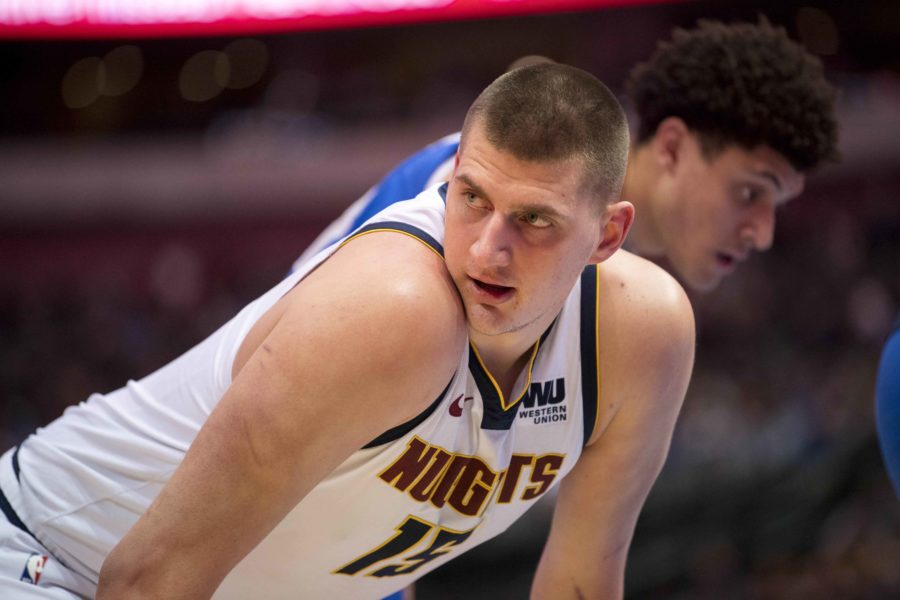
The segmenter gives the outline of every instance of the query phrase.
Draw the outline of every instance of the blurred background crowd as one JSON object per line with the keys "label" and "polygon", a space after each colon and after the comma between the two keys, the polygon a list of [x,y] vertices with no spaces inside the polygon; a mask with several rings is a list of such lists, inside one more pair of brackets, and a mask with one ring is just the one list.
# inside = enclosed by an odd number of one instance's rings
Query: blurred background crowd
{"label": "blurred background crowd", "polygon": [[[632,548],[627,578],[628,598],[900,598],[900,510],[884,472],[874,435],[873,386],[879,350],[900,306],[900,4],[886,0],[862,2],[676,2],[520,18],[245,37],[72,41],[0,41],[0,446],[7,448],[95,391],[108,391],[151,371],[200,340],[287,272],[293,260],[326,224],[408,153],[459,127],[466,108],[481,89],[521,55],[540,54],[590,70],[620,94],[626,73],[677,26],[692,26],[698,18],[754,21],[763,14],[822,58],[829,79],[839,87],[843,161],[810,177],[806,192],[780,212],[774,250],[749,262],[711,295],[693,297],[699,329],[696,368],[666,467],[647,502]],[[524,597],[546,532],[549,503],[543,503],[506,535],[428,576],[418,587],[419,598]]]}

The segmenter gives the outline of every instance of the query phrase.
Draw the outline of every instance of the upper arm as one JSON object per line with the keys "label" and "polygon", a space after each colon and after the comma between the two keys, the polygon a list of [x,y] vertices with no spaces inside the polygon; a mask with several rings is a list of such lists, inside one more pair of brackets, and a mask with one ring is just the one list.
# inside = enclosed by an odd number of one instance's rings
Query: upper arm
{"label": "upper arm", "polygon": [[387,429],[418,413],[440,393],[455,368],[456,356],[463,324],[460,306],[439,257],[405,236],[379,234],[361,237],[345,247],[278,302],[278,318],[237,373],[236,378],[209,417],[181,464],[153,504],[116,549],[118,567],[128,560],[140,560],[145,570],[129,566],[129,574],[164,585],[169,598],[189,590],[191,595],[209,596],[221,580],[310,490],[350,454]]}
{"label": "upper arm", "polygon": [[536,578],[534,592],[537,597],[565,598],[567,589],[576,598],[576,592],[587,598],[621,596],[626,555],[640,509],[664,462],[692,368],[694,344],[694,322],[690,304],[679,285],[656,268],[640,265],[646,276],[631,280],[612,277],[605,298],[601,296],[600,340],[600,409],[603,414],[599,427],[574,468],[561,483],[551,532]]}

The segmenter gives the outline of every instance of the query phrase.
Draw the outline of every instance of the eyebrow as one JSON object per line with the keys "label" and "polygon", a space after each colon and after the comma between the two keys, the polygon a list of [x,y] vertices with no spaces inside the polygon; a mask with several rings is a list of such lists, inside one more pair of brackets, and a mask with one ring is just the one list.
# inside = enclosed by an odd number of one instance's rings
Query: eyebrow
{"label": "eyebrow", "polygon": [[[515,208],[520,212],[537,212],[552,218],[561,219],[565,217],[564,213],[560,212],[556,207],[548,203],[525,202]],[[490,197],[484,189],[473,181],[469,176],[464,173],[460,173],[455,176],[455,179],[463,183],[479,196],[491,202]]]}
{"label": "eyebrow", "polygon": [[488,200],[490,200],[489,195],[477,184],[469,178],[466,174],[462,173],[463,174],[457,174],[455,178],[463,183],[470,188],[479,196]]}
{"label": "eyebrow", "polygon": [[782,191],[783,187],[780,179],[772,172],[768,170],[756,171],[755,174],[771,181],[777,189],[778,191]]}

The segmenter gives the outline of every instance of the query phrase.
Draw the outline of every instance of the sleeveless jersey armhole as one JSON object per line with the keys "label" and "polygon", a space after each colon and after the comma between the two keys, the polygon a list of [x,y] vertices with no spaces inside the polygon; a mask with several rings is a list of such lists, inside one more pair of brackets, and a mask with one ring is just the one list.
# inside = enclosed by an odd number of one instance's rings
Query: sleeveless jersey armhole
{"label": "sleeveless jersey armhole", "polygon": [[434,402],[422,412],[418,415],[403,423],[386,431],[364,446],[364,449],[372,448],[400,439],[428,418],[437,408],[441,403],[451,386],[455,375],[454,375]]}
{"label": "sleeveless jersey armhole", "polygon": [[599,279],[598,275],[599,265],[589,265],[583,272],[581,278],[580,329],[581,375],[583,410],[583,445],[586,446],[596,428],[600,412],[599,334]]}

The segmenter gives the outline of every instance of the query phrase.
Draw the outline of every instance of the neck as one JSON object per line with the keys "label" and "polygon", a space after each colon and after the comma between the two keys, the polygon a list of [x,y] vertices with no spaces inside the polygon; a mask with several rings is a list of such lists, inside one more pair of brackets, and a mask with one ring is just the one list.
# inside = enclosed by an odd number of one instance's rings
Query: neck
{"label": "neck", "polygon": [[655,217],[655,197],[653,191],[657,183],[656,166],[648,145],[632,147],[623,187],[622,198],[632,203],[635,208],[635,218],[629,233],[626,245],[627,249],[640,255],[653,257],[664,255],[664,248]]}
{"label": "neck", "polygon": [[482,361],[499,386],[505,398],[509,399],[517,390],[513,389],[519,376],[529,363],[535,344],[552,321],[552,318],[545,326],[535,333],[537,327],[528,326],[519,331],[498,335],[485,335],[469,329],[469,338],[478,351]]}

